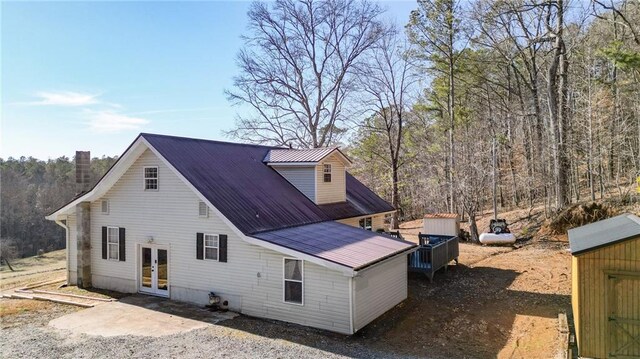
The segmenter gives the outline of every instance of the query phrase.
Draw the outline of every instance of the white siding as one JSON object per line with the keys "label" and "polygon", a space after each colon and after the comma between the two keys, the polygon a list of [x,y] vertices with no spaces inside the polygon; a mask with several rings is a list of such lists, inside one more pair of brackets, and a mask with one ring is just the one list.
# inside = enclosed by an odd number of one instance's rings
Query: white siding
{"label": "white siding", "polygon": [[315,192],[316,191],[315,184],[316,179],[315,176],[315,167],[313,166],[306,167],[292,166],[288,167],[284,166],[271,166],[274,169],[292,184],[308,198],[314,201],[316,197]]}
{"label": "white siding", "polygon": [[[346,182],[345,167],[343,163],[339,158],[335,153],[326,158],[316,166],[317,187],[316,196],[316,203],[320,204],[342,202],[346,201]],[[332,178],[331,182],[325,183],[323,180],[323,164],[331,164],[332,168]]]}
{"label": "white siding", "polygon": [[[276,252],[246,243],[219,218],[213,214],[206,218],[198,217],[199,198],[159,159],[151,151],[146,151],[104,196],[110,200],[110,214],[101,214],[99,199],[91,203],[92,242],[92,279],[95,287],[135,293],[138,288],[138,261],[140,244],[146,243],[148,236],[152,236],[155,243],[169,246],[169,268],[170,298],[202,304],[207,303],[207,295],[211,290],[229,302],[230,309],[254,316],[276,319],[349,334],[349,279],[341,273],[304,261],[304,306],[283,303],[283,255]],[[196,259],[196,232],[228,234],[228,263]],[[114,226],[126,228],[126,262],[103,260],[101,254],[101,226]],[[159,191],[143,191],[143,166],[159,166]],[[75,248],[75,232],[70,246]]]}
{"label": "white siding", "polygon": [[459,235],[459,224],[457,218],[423,218],[423,234],[444,235],[448,235],[455,236]]}
{"label": "white siding", "polygon": [[354,279],[353,289],[354,293],[353,303],[354,307],[354,332],[360,329],[407,298],[407,260],[405,254],[400,256],[361,271]]}

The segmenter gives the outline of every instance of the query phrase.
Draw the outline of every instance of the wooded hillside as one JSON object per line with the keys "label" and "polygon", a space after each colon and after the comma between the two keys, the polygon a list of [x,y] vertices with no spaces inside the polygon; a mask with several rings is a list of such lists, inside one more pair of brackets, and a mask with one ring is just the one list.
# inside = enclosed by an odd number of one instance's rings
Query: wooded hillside
{"label": "wooded hillside", "polygon": [[250,27],[238,59],[243,65],[230,99],[256,108],[255,116],[242,115],[231,135],[248,141],[305,147],[343,145],[355,160],[354,173],[398,207],[403,219],[419,218],[427,211],[449,211],[463,213],[473,220],[477,212],[494,204],[499,208],[524,207],[545,203],[549,215],[579,200],[616,196],[627,198],[635,193],[635,181],[640,169],[640,3],[633,1],[592,0],[588,1],[550,0],[477,1],[419,0],[404,24],[389,24],[382,8],[375,3],[356,1],[280,1],[271,4],[255,3],[249,13]]}
{"label": "wooded hillside", "polygon": [[[3,256],[14,257],[23,257],[36,255],[39,250],[48,251],[65,248],[64,229],[53,222],[45,220],[45,216],[66,203],[74,197],[76,188],[75,181],[75,168],[74,161],[66,157],[45,161],[22,157],[18,159],[10,158],[6,160],[0,159],[1,190],[0,195],[0,236]],[[115,157],[92,158],[91,164],[92,180],[97,181],[115,161]]]}

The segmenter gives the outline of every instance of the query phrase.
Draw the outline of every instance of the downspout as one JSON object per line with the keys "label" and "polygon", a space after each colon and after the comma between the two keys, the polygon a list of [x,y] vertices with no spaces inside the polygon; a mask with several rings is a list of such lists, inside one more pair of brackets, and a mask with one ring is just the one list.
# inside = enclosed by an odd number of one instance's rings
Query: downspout
{"label": "downspout", "polygon": [[68,222],[68,216],[65,217],[65,221],[64,223],[60,220],[56,218],[54,222],[65,229],[65,240],[66,246],[65,244],[66,252],[66,278],[67,276],[66,283],[68,284],[70,283],[69,264],[69,258],[70,260],[69,251],[70,241],[69,228],[67,224]]}

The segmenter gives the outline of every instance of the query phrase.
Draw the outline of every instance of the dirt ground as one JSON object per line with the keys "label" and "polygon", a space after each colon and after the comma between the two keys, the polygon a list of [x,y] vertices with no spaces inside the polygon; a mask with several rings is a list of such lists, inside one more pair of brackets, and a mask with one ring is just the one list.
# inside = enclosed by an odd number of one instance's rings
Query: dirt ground
{"label": "dirt ground", "polygon": [[[570,310],[570,257],[566,238],[542,235],[529,239],[540,226],[540,214],[533,210],[505,214],[519,240],[514,246],[490,247],[461,242],[459,264],[450,265],[447,272],[437,272],[433,284],[423,275],[410,273],[409,278],[409,298],[382,316],[353,336],[348,337],[295,325],[243,316],[216,324],[205,332],[226,333],[231,343],[242,342],[241,348],[256,348],[259,342],[276,349],[264,355],[287,357],[290,349],[298,358],[327,352],[334,356],[360,357],[501,358],[549,358],[562,357],[557,318],[559,313]],[[80,309],[64,305],[3,298],[0,302],[0,318],[3,328],[17,329],[25,325],[25,333],[13,333],[17,341],[28,339],[36,317],[44,332],[49,320]],[[416,240],[422,221],[414,221],[402,224],[401,232],[408,240]],[[1,289],[26,281],[27,276],[6,276],[3,269]],[[121,338],[129,349],[135,351],[137,341]],[[490,214],[479,220],[479,230],[485,230]],[[61,290],[79,294],[86,294],[73,286]],[[43,274],[33,269],[33,277],[37,279]],[[139,348],[141,354],[147,349]],[[51,272],[56,273],[55,264]]]}

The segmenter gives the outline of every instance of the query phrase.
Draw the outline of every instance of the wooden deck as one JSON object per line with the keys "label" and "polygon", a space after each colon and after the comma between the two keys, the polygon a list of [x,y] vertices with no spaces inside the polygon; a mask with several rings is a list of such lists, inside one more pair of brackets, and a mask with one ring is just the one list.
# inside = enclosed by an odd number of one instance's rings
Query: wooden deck
{"label": "wooden deck", "polygon": [[442,268],[447,269],[449,263],[453,260],[457,263],[459,254],[459,238],[456,236],[429,235],[419,234],[420,247],[408,256],[408,271],[425,273],[431,282],[434,276],[435,272]]}

